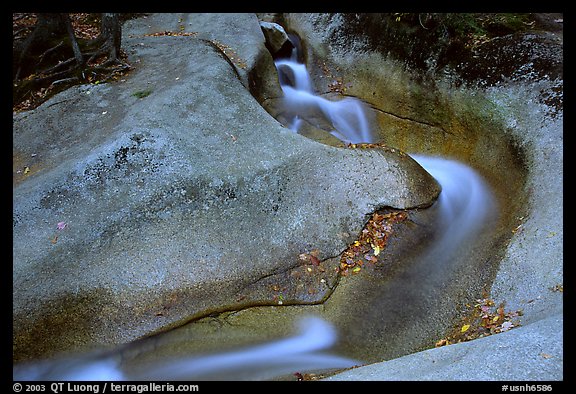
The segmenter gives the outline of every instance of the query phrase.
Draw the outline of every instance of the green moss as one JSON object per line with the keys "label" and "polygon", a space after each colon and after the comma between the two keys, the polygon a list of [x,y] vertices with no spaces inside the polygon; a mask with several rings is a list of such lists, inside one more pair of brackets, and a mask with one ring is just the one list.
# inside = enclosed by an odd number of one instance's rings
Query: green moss
{"label": "green moss", "polygon": [[451,13],[445,15],[442,19],[442,23],[447,27],[455,32],[457,36],[464,36],[468,34],[481,35],[486,34],[486,31],[483,26],[482,19],[478,14],[468,13]]}
{"label": "green moss", "polygon": [[531,14],[525,13],[499,13],[495,14],[489,14],[488,22],[485,28],[494,30],[497,26],[502,33],[510,33],[528,30],[534,25],[534,20]]}
{"label": "green moss", "polygon": [[131,94],[133,96],[140,99],[144,98],[150,95],[153,91],[150,89],[144,89],[146,90],[137,91]]}
{"label": "green moss", "polygon": [[465,41],[483,36],[495,37],[532,29],[534,22],[532,15],[527,13],[452,13],[450,14],[444,14],[440,19],[442,24],[454,33],[455,37]]}

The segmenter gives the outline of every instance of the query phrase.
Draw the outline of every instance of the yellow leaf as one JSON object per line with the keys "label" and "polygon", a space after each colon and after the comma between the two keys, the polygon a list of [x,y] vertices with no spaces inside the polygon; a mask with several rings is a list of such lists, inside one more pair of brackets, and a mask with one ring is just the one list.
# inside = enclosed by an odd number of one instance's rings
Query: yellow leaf
{"label": "yellow leaf", "polygon": [[30,172],[30,168],[29,167],[25,167],[24,172],[24,174],[28,174]]}
{"label": "yellow leaf", "polygon": [[360,271],[361,269],[361,267],[357,266],[353,268],[352,271],[354,273],[356,273]]}
{"label": "yellow leaf", "polygon": [[379,246],[375,246],[373,247],[374,253],[375,256],[379,255],[380,251],[380,247]]}
{"label": "yellow leaf", "polygon": [[467,331],[470,327],[470,325],[468,324],[464,325],[463,325],[461,329],[462,334],[463,333]]}

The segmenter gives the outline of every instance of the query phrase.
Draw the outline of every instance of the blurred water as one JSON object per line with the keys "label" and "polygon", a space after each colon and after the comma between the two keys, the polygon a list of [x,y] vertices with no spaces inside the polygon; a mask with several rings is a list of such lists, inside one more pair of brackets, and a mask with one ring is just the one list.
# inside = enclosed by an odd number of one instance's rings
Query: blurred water
{"label": "blurred water", "polygon": [[336,343],[337,335],[332,325],[317,317],[309,316],[299,321],[299,334],[292,337],[233,351],[195,357],[187,357],[145,365],[126,373],[121,366],[121,355],[118,351],[107,355],[95,354],[55,361],[38,362],[16,366],[13,372],[13,380],[111,380],[115,381],[122,380],[259,380],[270,379],[299,371],[321,371],[346,368],[362,364],[358,361],[321,352]]}
{"label": "blurred water", "polygon": [[284,94],[283,103],[283,115],[288,118],[288,127],[293,131],[298,132],[301,122],[305,120],[314,125],[316,124],[316,117],[321,116],[331,124],[332,128],[329,132],[339,139],[347,143],[365,143],[374,142],[366,111],[366,105],[361,101],[352,97],[345,97],[338,100],[332,101],[317,95],[313,91],[311,78],[305,65],[297,61],[298,56],[293,53],[289,59],[280,59],[275,62],[279,77],[279,81]]}
{"label": "blurred water", "polygon": [[410,156],[415,160],[438,181],[442,189],[437,201],[438,213],[436,223],[438,236],[433,245],[425,252],[429,255],[436,255],[441,254],[443,259],[450,259],[457,249],[480,232],[489,218],[494,216],[496,209],[495,199],[490,189],[480,175],[470,167],[460,162],[439,157],[411,154]]}
{"label": "blurred water", "polygon": [[[54,361],[40,362],[15,366],[13,372],[13,380],[249,380],[270,379],[297,371],[315,371],[344,368],[360,365],[359,361],[320,352],[332,346],[337,341],[337,334],[332,325],[319,318],[309,317],[300,322],[300,333],[289,338],[228,352],[164,361],[126,373],[121,367],[119,351],[106,355],[90,355]],[[410,155],[440,183],[442,191],[435,205],[438,210],[437,221],[438,237],[422,258],[441,255],[441,260],[451,259],[462,245],[477,234],[494,208],[494,199],[491,192],[482,179],[474,170],[462,163],[438,157]],[[290,59],[283,59],[276,62],[281,84],[285,97],[283,102],[291,130],[297,131],[302,122],[320,114],[333,126],[331,133],[342,141],[352,143],[375,142],[366,113],[366,106],[360,100],[350,97],[335,101],[331,101],[314,94],[310,77],[305,66],[297,61],[298,55],[294,53]]]}
{"label": "blurred water", "polygon": [[[411,155],[418,163],[438,181],[442,188],[437,204],[439,212],[437,225],[440,235],[434,246],[427,251],[428,254],[442,253],[446,259],[460,244],[478,232],[482,227],[490,210],[494,209],[494,199],[491,192],[482,179],[473,169],[460,162],[443,158],[420,155]],[[290,37],[294,48],[289,59],[280,59],[275,62],[284,96],[284,114],[288,114],[292,119],[288,127],[297,132],[304,119],[313,122],[310,118],[320,111],[334,128],[330,133],[345,143],[370,143],[376,141],[367,116],[367,106],[359,99],[347,97],[337,101],[331,101],[317,95],[313,91],[311,79],[306,67],[296,59],[302,58],[296,51],[300,46],[295,35]]]}

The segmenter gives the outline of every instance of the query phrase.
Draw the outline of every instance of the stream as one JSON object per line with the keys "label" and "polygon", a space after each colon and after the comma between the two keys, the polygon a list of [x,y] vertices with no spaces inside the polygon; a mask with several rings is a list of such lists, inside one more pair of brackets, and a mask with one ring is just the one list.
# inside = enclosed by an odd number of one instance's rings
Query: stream
{"label": "stream", "polygon": [[[496,209],[495,199],[485,182],[478,173],[468,166],[460,162],[444,158],[417,154],[408,154],[439,182],[442,190],[437,202],[439,236],[431,247],[425,252],[427,256],[438,255],[439,260],[449,259],[457,248],[480,231],[489,215]],[[284,116],[288,121],[286,126],[296,133],[305,120],[317,127],[326,127],[326,121],[332,126],[327,131],[344,143],[352,144],[377,142],[367,115],[368,106],[359,99],[352,97],[345,97],[334,102],[314,93],[312,81],[305,65],[298,61],[302,56],[298,52],[299,45],[297,36],[290,34],[289,39],[293,41],[293,49],[289,58],[275,61],[283,94]],[[318,113],[324,119],[323,126],[318,123]]]}
{"label": "stream", "polygon": [[[39,364],[14,369],[14,380],[126,380],[176,380],[180,379],[209,380],[252,380],[271,379],[296,372],[331,370],[346,368],[366,363],[365,359],[360,360],[353,351],[346,352],[346,346],[336,348],[339,354],[327,353],[343,335],[334,324],[316,316],[308,316],[301,319],[296,332],[279,339],[268,340],[242,347],[232,347],[226,351],[174,358],[169,361],[153,361],[126,368],[125,362],[133,357],[122,351],[88,356],[71,361],[65,360],[59,363]],[[460,162],[444,158],[409,154],[438,181],[442,188],[440,196],[431,209],[437,219],[434,239],[402,273],[404,281],[375,285],[380,294],[369,296],[375,298],[373,316],[361,317],[367,321],[384,322],[390,320],[390,310],[401,309],[395,319],[410,315],[413,306],[398,304],[398,299],[413,298],[405,283],[416,286],[424,272],[428,272],[426,280],[419,282],[422,292],[441,293],[446,281],[444,273],[452,270],[457,264],[456,254],[460,248],[478,235],[497,210],[495,199],[483,179],[470,167]],[[285,126],[297,133],[305,121],[323,129],[345,143],[376,143],[367,112],[368,106],[359,99],[352,97],[330,100],[315,93],[312,81],[304,64],[300,63],[295,49],[289,58],[279,59],[275,62],[284,96],[283,103]],[[165,340],[160,340],[143,353],[153,353],[170,339],[168,335]],[[349,342],[348,348],[355,348],[358,342],[353,339],[356,334],[348,332],[346,336]],[[387,326],[382,322],[374,332],[385,334]],[[294,331],[294,327],[282,328],[284,333]],[[351,311],[349,319],[356,318]],[[420,311],[425,314],[425,305]],[[387,291],[392,294],[388,300]],[[188,335],[184,329],[182,336]],[[219,335],[226,337],[225,331]],[[373,323],[364,323],[366,327]]]}

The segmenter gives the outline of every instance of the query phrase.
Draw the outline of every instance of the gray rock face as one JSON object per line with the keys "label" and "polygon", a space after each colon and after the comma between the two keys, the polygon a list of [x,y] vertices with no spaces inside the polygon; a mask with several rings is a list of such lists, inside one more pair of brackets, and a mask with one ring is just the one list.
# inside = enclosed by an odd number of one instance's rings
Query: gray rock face
{"label": "gray rock face", "polygon": [[[563,316],[553,316],[529,325],[505,333],[455,345],[437,348],[412,354],[382,363],[375,364],[345,372],[326,379],[330,380],[376,380],[380,381],[446,380],[454,381],[485,380],[512,381],[521,377],[527,381],[550,380],[563,380],[562,370],[557,366],[563,357],[562,335]],[[510,359],[508,354],[514,354],[513,367]]]}
{"label": "gray rock face", "polygon": [[280,51],[284,45],[286,45],[289,41],[288,36],[283,27],[276,23],[270,22],[261,21],[260,25],[264,34],[266,41],[270,48],[271,53],[276,53]]}
{"label": "gray rock face", "polygon": [[[216,310],[258,302],[274,303],[268,284],[261,279],[299,265],[298,255],[318,248],[321,260],[338,255],[361,229],[369,213],[380,207],[410,208],[431,205],[440,191],[437,182],[408,156],[388,151],[348,150],[322,145],[286,130],[262,108],[249,90],[255,68],[274,69],[269,54],[264,53],[264,39],[255,17],[243,15],[243,29],[236,29],[238,15],[192,15],[188,19],[167,13],[135,21],[125,28],[123,42],[135,71],[120,82],[102,85],[83,85],[66,90],[32,111],[15,115],[13,133],[15,162],[24,162],[31,172],[15,175],[13,203],[13,292],[14,361],[43,357],[65,351],[82,351],[128,342]],[[191,22],[186,28],[202,30],[197,37],[148,37],[143,33],[165,30],[170,19]],[[234,51],[236,62],[216,47],[214,40]],[[229,33],[211,36],[208,26]],[[276,81],[268,86],[273,92]]]}

